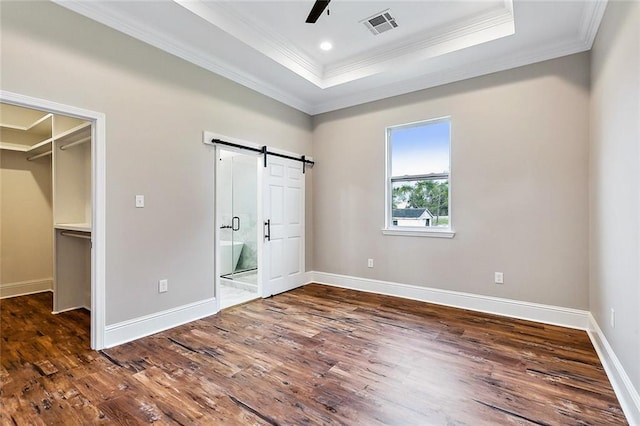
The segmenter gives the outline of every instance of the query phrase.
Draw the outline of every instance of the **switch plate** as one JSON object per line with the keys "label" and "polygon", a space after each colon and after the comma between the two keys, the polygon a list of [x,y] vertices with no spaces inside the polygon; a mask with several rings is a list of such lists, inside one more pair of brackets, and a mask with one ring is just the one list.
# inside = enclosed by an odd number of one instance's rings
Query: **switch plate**
{"label": "switch plate", "polygon": [[615,312],[613,308],[611,308],[610,311],[610,322],[611,328],[615,328]]}
{"label": "switch plate", "polygon": [[158,281],[158,291],[159,293],[163,293],[168,291],[168,281],[167,279],[163,279]]}
{"label": "switch plate", "polygon": [[495,272],[495,275],[494,280],[496,284],[503,284],[504,282],[504,276],[503,272]]}
{"label": "switch plate", "polygon": [[370,258],[369,257],[367,264],[368,268],[373,268],[374,266],[374,260]]}
{"label": "switch plate", "polygon": [[138,208],[143,208],[144,206],[144,195],[136,195],[135,198],[135,207]]}

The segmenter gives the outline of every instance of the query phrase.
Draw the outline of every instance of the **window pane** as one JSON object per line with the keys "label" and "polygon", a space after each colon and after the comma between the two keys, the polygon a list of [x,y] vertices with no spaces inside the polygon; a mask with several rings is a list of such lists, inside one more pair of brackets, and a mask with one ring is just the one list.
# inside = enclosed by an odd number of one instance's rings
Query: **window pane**
{"label": "window pane", "polygon": [[449,197],[449,179],[430,179],[396,182],[392,182],[392,216],[391,223],[396,226],[407,227],[448,227],[449,221],[448,201]]}
{"label": "window pane", "polygon": [[450,121],[439,121],[434,123],[417,126],[394,128],[390,130],[391,176],[417,175],[433,173],[449,173],[449,165]]}

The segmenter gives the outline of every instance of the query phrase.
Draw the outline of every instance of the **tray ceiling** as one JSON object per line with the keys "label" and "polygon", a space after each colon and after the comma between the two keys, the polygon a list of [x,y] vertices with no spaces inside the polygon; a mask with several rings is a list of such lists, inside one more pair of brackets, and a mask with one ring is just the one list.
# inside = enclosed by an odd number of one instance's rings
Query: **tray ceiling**
{"label": "tray ceiling", "polygon": [[[428,1],[333,0],[329,6],[330,14],[324,13],[315,24],[304,23],[314,1],[212,1],[190,0],[134,1],[86,1],[53,0],[61,5],[307,113],[316,114],[591,49],[607,1],[579,0],[540,1],[536,0]],[[363,24],[363,20],[386,10],[394,19],[398,27],[376,35]],[[321,42],[330,42],[334,47],[327,51],[320,49]]]}

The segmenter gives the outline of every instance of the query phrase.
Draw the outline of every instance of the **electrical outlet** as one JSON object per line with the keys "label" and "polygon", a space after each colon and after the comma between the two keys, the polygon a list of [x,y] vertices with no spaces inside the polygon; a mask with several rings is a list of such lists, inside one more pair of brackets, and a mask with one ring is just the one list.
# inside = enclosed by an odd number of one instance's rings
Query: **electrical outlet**
{"label": "electrical outlet", "polygon": [[374,266],[374,260],[370,258],[369,257],[367,264],[368,268],[373,268]]}
{"label": "electrical outlet", "polygon": [[168,281],[167,279],[163,279],[158,281],[158,291],[159,293],[163,293],[168,291]]}
{"label": "electrical outlet", "polygon": [[615,312],[613,308],[611,308],[610,311],[610,322],[611,328],[615,328]]}
{"label": "electrical outlet", "polygon": [[503,272],[495,272],[494,276],[494,280],[496,284],[503,284],[504,282],[504,276]]}
{"label": "electrical outlet", "polygon": [[145,201],[144,200],[144,195],[136,195],[135,198],[135,207],[138,208],[143,208],[144,206]]}

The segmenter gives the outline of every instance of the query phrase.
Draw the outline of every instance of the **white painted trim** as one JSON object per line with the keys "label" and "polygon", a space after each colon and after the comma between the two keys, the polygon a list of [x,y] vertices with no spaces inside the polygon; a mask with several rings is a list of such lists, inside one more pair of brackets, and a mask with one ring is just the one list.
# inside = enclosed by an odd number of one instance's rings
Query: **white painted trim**
{"label": "white painted trim", "polygon": [[80,0],[52,0],[56,4],[146,43],[223,77],[227,78],[239,84],[301,111],[308,113],[311,109],[312,105],[294,94],[280,89],[274,85],[258,77],[258,74],[253,75],[237,67],[225,63],[205,52],[158,31],[143,22],[134,20],[124,14],[115,12],[113,8],[108,7],[108,2],[100,2]]}
{"label": "white painted trim", "polygon": [[363,278],[313,271],[307,271],[307,283],[316,283],[373,293],[393,296],[504,316],[577,329],[586,331],[603,366],[625,415],[630,425],[640,425],[640,396],[596,321],[591,313],[587,311],[473,294],[417,286]]}
{"label": "white painted trim", "polygon": [[[57,4],[87,17],[224,77],[308,114],[313,115],[387,98],[517,67],[589,50],[592,45],[607,4],[607,0],[585,1],[579,29],[574,39],[558,43],[552,42],[524,52],[520,55],[511,55],[507,57],[491,57],[463,66],[427,74],[405,81],[398,81],[369,90],[348,94],[344,96],[312,102],[309,97],[276,86],[247,71],[223,62],[204,51],[171,37],[152,27],[118,12],[115,8],[109,8],[106,2],[90,2],[78,0],[52,0]],[[268,43],[267,54],[275,55],[289,64],[289,69],[313,79],[312,75],[317,72],[317,65],[312,63],[279,40],[274,39],[260,44]],[[499,28],[501,20],[513,13],[511,2],[504,0],[504,11],[495,12],[499,16],[493,16],[483,25],[495,25]],[[257,36],[270,36],[253,27],[252,41]],[[247,22],[232,27],[246,30]],[[177,3],[184,7],[189,6],[188,2],[181,1]],[[222,13],[219,9],[215,10],[209,7],[210,11]]]}
{"label": "white painted trim", "polygon": [[53,278],[42,278],[44,279],[22,281],[10,283],[0,284],[0,299],[15,297],[44,292],[53,290]]}
{"label": "white painted trim", "polygon": [[593,315],[589,312],[589,327],[587,332],[598,355],[625,415],[630,425],[640,425],[640,396],[638,391],[634,386],[598,324]]}
{"label": "white painted trim", "polygon": [[140,317],[110,325],[106,327],[104,343],[106,348],[112,347],[182,325],[217,313],[217,303],[215,298],[211,298],[199,301]]}
{"label": "white painted trim", "polygon": [[313,84],[322,88],[322,80],[323,66],[305,53],[294,46],[285,38],[259,21],[248,19],[224,2],[197,2],[181,0],[173,0],[178,4],[230,35],[294,72]]}
{"label": "white painted trim", "polygon": [[384,228],[381,230],[384,235],[401,236],[422,237],[441,238],[450,239],[455,236],[455,232],[451,228],[440,230],[435,229],[431,230],[415,229],[417,230],[404,229]]}
{"label": "white painted trim", "polygon": [[90,309],[83,305],[80,305],[78,306],[66,308],[58,311],[52,311],[52,314],[56,315],[67,312],[79,309],[86,309],[90,311]]}
{"label": "white painted trim", "polygon": [[393,296],[493,314],[571,328],[585,330],[588,326],[588,312],[581,310],[487,296],[384,281],[314,271],[308,273],[310,282],[373,293]]}
{"label": "white painted trim", "polygon": [[375,89],[348,94],[341,97],[333,97],[327,100],[315,103],[309,111],[303,111],[313,116],[324,113],[380,100],[465,80],[553,59],[589,50],[588,46],[582,41],[567,42],[563,41],[558,43],[551,42],[534,50],[526,51],[521,54],[498,58],[494,57],[479,60],[473,63],[469,63],[464,66],[429,73],[403,81],[399,81],[379,86]]}
{"label": "white painted trim", "polygon": [[433,58],[515,34],[515,23],[510,0],[506,0],[502,7],[482,12],[469,18],[419,33],[378,49],[366,52],[325,67],[321,88],[327,88],[353,81],[398,67],[402,64]]}
{"label": "white painted trim", "polygon": [[607,6],[608,0],[591,0],[583,3],[583,14],[579,30],[580,38],[588,49],[592,48],[599,27]]}
{"label": "white painted trim", "polygon": [[93,122],[92,159],[92,208],[92,221],[93,225],[92,234],[92,251],[91,268],[92,272],[91,331],[91,347],[96,350],[103,348],[105,328],[106,266],[106,116],[102,113],[63,104],[47,100],[0,90],[0,102],[43,110],[50,113],[70,116]]}

